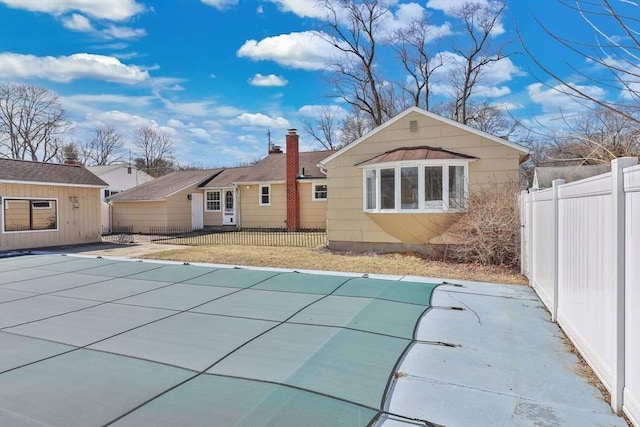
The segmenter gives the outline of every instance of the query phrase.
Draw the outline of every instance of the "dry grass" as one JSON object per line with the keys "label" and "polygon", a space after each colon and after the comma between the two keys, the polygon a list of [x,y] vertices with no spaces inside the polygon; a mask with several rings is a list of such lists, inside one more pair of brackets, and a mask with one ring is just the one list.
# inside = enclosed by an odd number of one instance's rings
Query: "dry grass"
{"label": "dry grass", "polygon": [[374,274],[409,275],[513,284],[528,284],[527,279],[512,270],[503,267],[474,264],[450,263],[427,260],[418,256],[409,254],[358,254],[333,252],[326,249],[279,247],[237,246],[227,245],[223,246],[206,246],[188,247],[158,252],[144,256],[142,258],[179,261],[283,268],[351,272]]}

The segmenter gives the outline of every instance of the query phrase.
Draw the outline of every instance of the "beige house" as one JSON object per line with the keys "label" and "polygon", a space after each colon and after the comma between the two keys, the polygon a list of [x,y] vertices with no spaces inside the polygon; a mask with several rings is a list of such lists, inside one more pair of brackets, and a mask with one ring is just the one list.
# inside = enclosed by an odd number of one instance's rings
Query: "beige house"
{"label": "beige house", "polygon": [[82,166],[44,163],[4,159],[0,159],[0,199],[1,203],[0,218],[0,251],[97,242],[101,241],[101,220],[100,207],[101,193],[107,184]]}
{"label": "beige house", "polygon": [[298,152],[299,138],[293,129],[287,136],[286,154],[278,147],[273,147],[267,156],[252,166],[196,171],[179,171],[156,179],[117,194],[110,198],[113,230],[130,229],[134,232],[150,233],[158,231],[228,227],[248,229],[326,229],[327,180],[317,163],[333,151]]}
{"label": "beige house", "polygon": [[167,232],[173,230],[185,230],[200,229],[204,228],[203,193],[199,186],[208,181],[224,169],[208,169],[210,170],[177,171],[144,183],[111,196],[109,202],[112,208],[111,219],[111,227],[112,231],[125,230],[137,233]]}
{"label": "beige house", "polygon": [[502,183],[518,183],[519,165],[529,156],[526,148],[415,107],[411,107],[356,141],[322,160],[319,165],[327,174],[327,185],[331,195],[327,203],[328,247],[339,250],[390,252],[395,251],[422,251],[428,242],[435,242],[456,220],[466,207],[469,194],[482,185],[496,185]]}

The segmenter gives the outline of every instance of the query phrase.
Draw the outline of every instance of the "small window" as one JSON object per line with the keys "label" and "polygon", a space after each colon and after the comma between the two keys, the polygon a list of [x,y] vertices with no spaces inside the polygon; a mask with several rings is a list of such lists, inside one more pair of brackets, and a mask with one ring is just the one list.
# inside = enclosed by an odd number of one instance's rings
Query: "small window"
{"label": "small window", "polygon": [[205,210],[211,212],[216,212],[221,211],[221,191],[206,191],[206,205]]}
{"label": "small window", "polygon": [[262,206],[270,206],[270,186],[268,185],[260,185],[259,188],[259,205]]}
{"label": "small window", "polygon": [[377,197],[376,185],[377,181],[376,178],[377,174],[377,170],[373,169],[374,170],[365,170],[365,176],[366,184],[365,182],[366,190],[366,210],[375,210],[377,207]]}
{"label": "small window", "polygon": [[3,232],[37,231],[48,230],[57,230],[58,215],[57,214],[57,200],[7,199],[3,199]]}
{"label": "small window", "polygon": [[322,201],[327,200],[327,185],[325,184],[314,184],[312,185],[313,189],[313,195],[312,200],[317,201]]}

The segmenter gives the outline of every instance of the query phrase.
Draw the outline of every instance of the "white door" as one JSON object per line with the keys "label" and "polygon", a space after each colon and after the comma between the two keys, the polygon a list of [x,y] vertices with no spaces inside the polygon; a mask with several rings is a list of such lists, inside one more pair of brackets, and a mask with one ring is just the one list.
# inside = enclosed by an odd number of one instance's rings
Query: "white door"
{"label": "white door", "polygon": [[191,206],[192,228],[194,230],[204,229],[204,221],[203,214],[204,212],[203,195],[202,193],[191,193]]}
{"label": "white door", "polygon": [[230,189],[223,191],[224,200],[223,221],[223,225],[235,225],[235,194],[234,190]]}

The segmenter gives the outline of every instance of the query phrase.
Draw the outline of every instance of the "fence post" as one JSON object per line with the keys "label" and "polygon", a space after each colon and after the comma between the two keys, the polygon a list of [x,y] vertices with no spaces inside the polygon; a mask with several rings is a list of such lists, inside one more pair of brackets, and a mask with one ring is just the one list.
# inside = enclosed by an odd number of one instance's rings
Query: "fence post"
{"label": "fence post", "polygon": [[522,190],[519,197],[520,205],[520,212],[521,232],[520,241],[521,245],[520,252],[520,271],[522,275],[526,274],[525,267],[528,263],[528,259],[529,255],[527,252],[526,247],[527,242],[525,237],[528,229],[529,225],[526,220],[527,220],[525,211],[527,206],[526,202],[528,195],[528,190]]}
{"label": "fence post", "polygon": [[558,304],[559,272],[559,210],[558,187],[566,182],[562,179],[557,179],[552,181],[552,213],[553,217],[552,230],[553,246],[552,244],[553,276],[553,298],[552,321],[557,323]]}
{"label": "fence post", "polygon": [[613,253],[614,267],[612,280],[616,290],[616,296],[613,309],[616,317],[615,344],[615,354],[613,370],[613,381],[611,393],[611,405],[614,412],[622,416],[623,397],[625,378],[625,199],[623,169],[638,164],[638,159],[634,157],[615,158],[611,163],[613,218],[612,230],[614,237]]}

